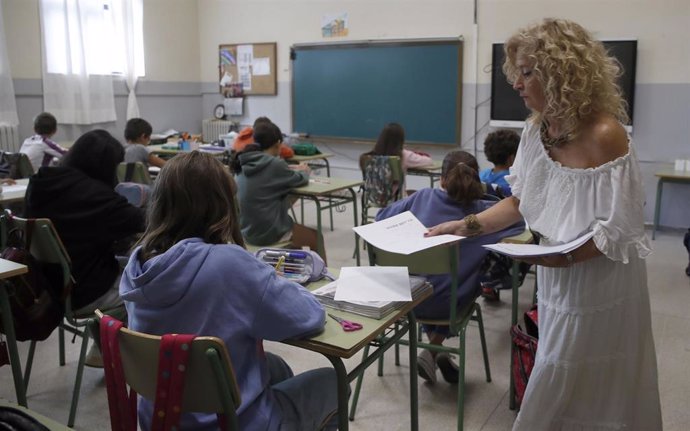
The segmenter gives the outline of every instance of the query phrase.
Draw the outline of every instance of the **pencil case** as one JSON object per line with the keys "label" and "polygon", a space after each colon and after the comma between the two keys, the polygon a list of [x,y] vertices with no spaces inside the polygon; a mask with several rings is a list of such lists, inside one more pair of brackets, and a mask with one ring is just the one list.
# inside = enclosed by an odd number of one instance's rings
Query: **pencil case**
{"label": "pencil case", "polygon": [[262,248],[257,251],[255,255],[258,259],[275,268],[280,261],[281,265],[277,269],[277,273],[286,278],[301,284],[306,284],[312,281],[316,281],[328,275],[326,266],[324,262],[316,252],[308,250],[285,249],[273,248]]}

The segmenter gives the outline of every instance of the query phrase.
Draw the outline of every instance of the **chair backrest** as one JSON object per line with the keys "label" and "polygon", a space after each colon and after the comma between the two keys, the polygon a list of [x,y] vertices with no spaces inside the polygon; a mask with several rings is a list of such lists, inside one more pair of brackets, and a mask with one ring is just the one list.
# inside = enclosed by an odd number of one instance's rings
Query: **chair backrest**
{"label": "chair backrest", "polygon": [[[59,264],[62,269],[63,283],[63,289],[68,287],[71,282],[71,260],[51,221],[46,218],[36,218],[34,222],[30,252],[33,257],[40,262]],[[20,229],[25,235],[27,227],[27,219],[14,216],[7,210],[0,217],[0,248],[3,249],[7,246],[8,236],[13,229]]]}
{"label": "chair backrest", "polygon": [[152,183],[150,175],[146,166],[140,162],[123,163],[118,164],[117,172],[118,182],[131,182],[143,184],[150,184]]}
{"label": "chair backrest", "polygon": [[[228,352],[223,341],[217,337],[199,336],[191,343],[190,352],[185,372],[184,392],[181,408],[182,412],[220,413],[226,415],[228,421],[236,423],[236,410],[241,404],[240,393]],[[125,382],[140,395],[152,401],[156,399],[156,394],[161,337],[131,330],[124,327],[120,329],[118,338]],[[96,314],[98,318],[102,318],[102,313],[97,309]]]}
{"label": "chair backrest", "polygon": [[458,269],[459,243],[446,244],[440,245],[407,255],[390,252],[378,248],[367,242],[366,246],[368,251],[370,265],[387,266],[402,266],[407,267],[410,274],[438,275],[443,274],[449,274],[451,281],[451,294],[449,320],[453,330],[457,315],[457,291],[459,283]]}
{"label": "chair backrest", "polygon": [[0,170],[2,170],[3,177],[17,179],[28,178],[34,174],[34,170],[27,155],[23,153],[2,152],[0,155]]}

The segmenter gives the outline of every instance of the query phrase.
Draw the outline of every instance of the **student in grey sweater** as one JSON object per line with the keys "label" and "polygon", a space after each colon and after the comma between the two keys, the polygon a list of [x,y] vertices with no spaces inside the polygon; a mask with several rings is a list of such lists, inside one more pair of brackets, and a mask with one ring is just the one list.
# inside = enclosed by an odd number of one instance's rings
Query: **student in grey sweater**
{"label": "student in grey sweater", "polygon": [[282,134],[279,128],[273,123],[261,123],[254,128],[254,143],[248,146],[236,156],[233,167],[237,174],[238,195],[239,199],[241,232],[247,242],[254,245],[268,245],[278,241],[290,239],[294,222],[288,215],[288,211],[294,200],[289,198],[288,194],[291,189],[307,184],[309,180],[309,169],[305,164],[289,165],[279,157]]}

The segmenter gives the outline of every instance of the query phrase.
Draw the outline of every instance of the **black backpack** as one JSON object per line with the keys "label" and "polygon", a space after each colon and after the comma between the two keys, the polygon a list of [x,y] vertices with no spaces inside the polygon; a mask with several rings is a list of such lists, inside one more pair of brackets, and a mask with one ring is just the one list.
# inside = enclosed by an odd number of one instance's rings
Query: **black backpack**
{"label": "black backpack", "polygon": [[[15,336],[18,341],[34,340],[39,341],[45,340],[62,321],[64,314],[64,307],[62,291],[62,269],[59,264],[42,262],[37,261],[30,253],[32,234],[34,227],[34,220],[28,218],[26,229],[26,238],[24,238],[23,231],[18,228],[13,229],[8,233],[7,244],[0,256],[4,259],[23,264],[28,267],[28,273],[10,278],[5,280],[14,324]],[[5,329],[0,323],[0,331],[6,333]]]}
{"label": "black backpack", "polygon": [[687,276],[690,276],[690,228],[689,228],[684,237],[684,245],[688,252],[689,257],[689,261],[688,266],[687,266],[685,271]]}

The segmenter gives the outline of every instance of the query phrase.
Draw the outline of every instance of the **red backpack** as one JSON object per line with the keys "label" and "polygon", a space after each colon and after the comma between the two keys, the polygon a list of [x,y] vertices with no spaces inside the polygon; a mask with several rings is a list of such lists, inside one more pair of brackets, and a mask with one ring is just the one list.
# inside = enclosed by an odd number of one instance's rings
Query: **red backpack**
{"label": "red backpack", "polygon": [[516,406],[519,408],[523,399],[530,375],[534,366],[538,342],[538,317],[537,304],[524,314],[526,332],[517,324],[510,329],[511,339],[514,347],[512,353],[512,371],[514,381]]}

